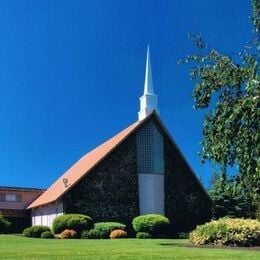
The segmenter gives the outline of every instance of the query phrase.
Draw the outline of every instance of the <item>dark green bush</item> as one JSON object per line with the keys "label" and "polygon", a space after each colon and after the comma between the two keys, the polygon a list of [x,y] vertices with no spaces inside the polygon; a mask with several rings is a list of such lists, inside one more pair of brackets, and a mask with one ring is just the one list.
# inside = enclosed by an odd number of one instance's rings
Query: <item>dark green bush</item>
{"label": "dark green bush", "polygon": [[133,227],[136,232],[143,232],[148,233],[152,235],[152,237],[161,237],[165,236],[168,232],[168,231],[170,224],[169,219],[162,215],[156,214],[148,214],[146,215],[142,215],[135,218],[134,218],[132,223]]}
{"label": "dark green bush", "polygon": [[198,245],[203,245],[207,244],[216,245],[241,246],[260,246],[260,222],[257,220],[247,219],[243,219],[235,218],[237,219],[227,218],[220,218],[222,219],[212,221],[203,225],[198,226],[195,230],[190,233],[190,240],[193,244]]}
{"label": "dark green bush", "polygon": [[11,222],[6,219],[0,214],[0,234],[1,234],[9,233],[10,225],[11,227]]}
{"label": "dark green bush", "polygon": [[139,232],[136,234],[136,238],[141,239],[149,239],[153,237],[148,233],[144,232],[143,232]]}
{"label": "dark green bush", "polygon": [[85,215],[77,214],[65,214],[67,215],[62,215],[57,217],[54,219],[52,228],[54,233],[56,234],[60,233],[64,230],[66,229],[70,229],[76,231],[79,235],[84,230],[89,230],[93,228],[93,221],[91,217]]}
{"label": "dark green bush", "polygon": [[81,233],[81,238],[86,239],[100,239],[101,237],[100,238],[100,233],[94,229],[90,229],[92,230],[86,230]]}
{"label": "dark green bush", "polygon": [[51,231],[49,227],[47,226],[31,226],[33,227],[29,227],[25,229],[24,228],[23,234],[24,236],[29,237],[36,238],[40,238],[42,233],[46,231]]}
{"label": "dark green bush", "polygon": [[110,237],[110,233],[115,230],[118,229],[120,229],[125,230],[126,226],[124,224],[116,222],[98,222],[100,223],[95,223],[94,228],[88,231],[84,231],[82,234],[82,238],[97,239],[109,239]]}
{"label": "dark green bush", "polygon": [[46,231],[41,234],[41,238],[45,238],[52,239],[55,237],[53,233],[50,231]]}
{"label": "dark green bush", "polygon": [[181,239],[188,239],[189,237],[189,233],[183,232],[179,232],[177,235],[178,238]]}
{"label": "dark green bush", "polygon": [[126,226],[124,224],[116,222],[98,222],[100,223],[95,223],[94,228],[94,229],[99,235],[99,237],[104,239],[108,239],[110,234],[113,230],[120,229],[125,230]]}

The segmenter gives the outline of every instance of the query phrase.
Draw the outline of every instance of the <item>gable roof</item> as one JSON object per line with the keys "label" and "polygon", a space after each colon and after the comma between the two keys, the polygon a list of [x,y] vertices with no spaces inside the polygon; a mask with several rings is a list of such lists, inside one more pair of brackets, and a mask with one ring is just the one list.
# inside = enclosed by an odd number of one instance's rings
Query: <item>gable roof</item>
{"label": "gable roof", "polygon": [[[172,144],[177,150],[180,154],[195,179],[207,196],[209,195],[190,166],[181,151],[172,138],[170,134],[157,114],[154,110],[152,113],[142,120],[135,122],[111,138],[89,152],[82,157],[70,168],[55,182],[42,194],[26,208],[28,209],[34,208],[51,203],[55,202],[59,199],[91,171],[95,167],[100,163],[111,153],[124,141],[132,134],[134,133],[146,122],[153,118],[156,119],[160,127],[169,139]],[[68,179],[67,180],[66,186],[63,181],[64,179]]]}
{"label": "gable roof", "polygon": [[[61,197],[92,170],[94,167],[102,161],[118,146],[130,135],[135,131],[155,114],[153,111],[149,116],[144,119],[140,121],[137,121],[126,128],[122,131],[117,134],[113,137],[95,148],[91,151],[83,156],[56,181],[40,196],[33,202],[29,205],[27,209],[38,207],[47,204],[57,201]],[[65,188],[63,180],[67,178],[67,184]]]}

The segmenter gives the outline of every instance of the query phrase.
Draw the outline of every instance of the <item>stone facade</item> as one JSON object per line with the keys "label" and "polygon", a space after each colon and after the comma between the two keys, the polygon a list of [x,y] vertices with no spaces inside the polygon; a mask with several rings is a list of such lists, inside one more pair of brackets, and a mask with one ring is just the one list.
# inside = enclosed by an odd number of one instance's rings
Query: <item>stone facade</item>
{"label": "stone facade", "polygon": [[211,201],[197,178],[192,171],[176,146],[172,144],[171,140],[165,136],[165,205],[166,215],[171,220],[172,226],[172,233],[183,232],[192,230],[199,224],[204,223],[212,218],[212,206]]}
{"label": "stone facade", "polygon": [[133,218],[139,214],[138,189],[136,154],[136,140],[135,135],[132,135],[118,147],[104,160],[76,185],[63,197],[64,209],[65,213],[82,213],[91,216],[96,221],[118,221],[126,224],[130,224]]}
{"label": "stone facade", "polygon": [[[136,134],[138,134],[139,129],[120,145],[106,158],[85,177],[69,191],[63,196],[64,213],[79,213],[91,216],[96,222],[103,221],[117,221],[125,223],[130,227],[133,218],[139,215],[139,211],[137,161],[137,151]],[[191,230],[198,224],[203,223],[211,218],[211,202],[207,194],[192,171],[189,167],[179,150],[172,142],[158,122],[155,119],[153,122],[159,130],[164,139],[164,177],[165,195],[164,193],[165,215],[171,220],[172,226],[172,233]]]}

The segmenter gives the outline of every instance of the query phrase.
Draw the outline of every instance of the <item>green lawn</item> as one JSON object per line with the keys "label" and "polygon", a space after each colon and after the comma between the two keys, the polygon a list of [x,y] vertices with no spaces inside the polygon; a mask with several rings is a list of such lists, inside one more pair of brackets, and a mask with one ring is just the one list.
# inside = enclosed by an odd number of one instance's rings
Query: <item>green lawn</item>
{"label": "green lawn", "polygon": [[162,239],[146,240],[131,239],[111,240],[62,240],[40,239],[25,238],[20,236],[8,235],[0,235],[0,259],[84,259],[141,259],[244,259],[260,259],[260,251],[239,249],[226,249],[198,248],[186,247],[187,240]]}

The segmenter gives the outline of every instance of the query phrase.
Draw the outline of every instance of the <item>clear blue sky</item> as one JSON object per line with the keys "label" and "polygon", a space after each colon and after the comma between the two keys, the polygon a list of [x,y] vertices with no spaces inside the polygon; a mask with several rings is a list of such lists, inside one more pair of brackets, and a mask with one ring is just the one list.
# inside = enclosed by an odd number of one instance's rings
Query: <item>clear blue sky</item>
{"label": "clear blue sky", "polygon": [[249,19],[251,8],[250,0],[164,0],[97,0],[79,1],[8,0],[0,2],[0,185],[39,187],[47,187],[82,155],[136,120],[139,107],[139,97],[142,93],[144,80],[146,45],[150,44],[152,66],[155,92],[159,95],[159,106],[162,119],[193,169],[207,186],[213,167],[209,165],[202,166],[198,155],[203,119],[203,112],[193,111],[191,93],[193,85],[188,76],[188,67],[176,64],[179,59],[194,51],[187,37],[188,32],[201,33],[205,40],[222,52],[231,53],[239,51],[251,35],[251,24]]}

